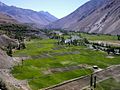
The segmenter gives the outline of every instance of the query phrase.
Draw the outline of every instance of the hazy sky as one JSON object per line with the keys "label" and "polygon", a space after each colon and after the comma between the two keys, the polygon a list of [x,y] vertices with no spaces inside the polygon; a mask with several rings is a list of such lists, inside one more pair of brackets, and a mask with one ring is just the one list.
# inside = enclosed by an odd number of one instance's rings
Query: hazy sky
{"label": "hazy sky", "polygon": [[31,9],[37,11],[47,11],[53,15],[59,18],[61,18],[69,14],[75,10],[80,6],[86,2],[90,0],[0,0],[2,2],[6,4],[11,6],[11,5],[27,9]]}

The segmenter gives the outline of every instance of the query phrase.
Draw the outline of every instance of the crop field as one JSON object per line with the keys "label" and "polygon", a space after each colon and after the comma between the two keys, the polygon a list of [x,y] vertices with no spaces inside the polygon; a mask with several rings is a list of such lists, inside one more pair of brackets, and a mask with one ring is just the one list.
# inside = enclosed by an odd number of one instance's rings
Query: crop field
{"label": "crop field", "polygon": [[108,79],[98,84],[97,83],[97,88],[94,90],[119,90],[120,88],[120,81],[118,80],[113,79],[115,78],[112,78]]}
{"label": "crop field", "polygon": [[[70,35],[77,35],[85,38],[86,38],[91,41],[117,41],[118,39],[119,38],[115,35],[106,35],[100,34],[96,35],[98,34],[94,34],[80,33],[75,33],[75,32]],[[69,35],[65,35],[65,38],[68,38],[69,36]]]}
{"label": "crop field", "polygon": [[107,41],[113,41],[117,40],[117,36],[112,35],[114,36],[110,35],[97,35],[91,34],[93,35],[89,34],[82,33],[81,36],[87,38],[89,40],[96,41],[94,40]]}
{"label": "crop field", "polygon": [[[18,57],[29,56],[32,58],[29,60],[25,60],[22,65],[16,66],[14,67],[11,73],[12,73],[15,78],[22,80],[27,80],[30,86],[33,90],[36,90],[48,87],[54,85],[58,84],[67,80],[73,79],[79,77],[91,74],[93,72],[91,68],[87,68],[89,67],[93,67],[91,66],[96,65],[99,67],[104,69],[105,68],[112,65],[120,64],[120,59],[119,61],[120,56],[114,56],[113,58],[109,58],[107,53],[100,51],[92,50],[88,48],[85,46],[73,46],[61,45],[57,45],[57,40],[49,39],[42,39],[44,40],[38,39],[34,39],[26,43],[27,48],[23,50],[17,51],[14,54],[14,56]],[[82,65],[87,67],[75,68],[72,67],[78,66],[82,66]],[[98,38],[99,40],[99,37]],[[112,40],[112,37],[111,38]],[[66,68],[68,69],[65,69]]]}

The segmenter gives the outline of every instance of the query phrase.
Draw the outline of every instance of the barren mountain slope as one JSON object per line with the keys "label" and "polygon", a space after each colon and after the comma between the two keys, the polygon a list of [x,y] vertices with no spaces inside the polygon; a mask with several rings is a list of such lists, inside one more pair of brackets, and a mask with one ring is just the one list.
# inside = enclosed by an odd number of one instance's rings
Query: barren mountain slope
{"label": "barren mountain slope", "polygon": [[90,1],[89,1],[80,7],[69,15],[59,20],[58,20],[55,22],[49,25],[49,27],[54,28],[67,28],[71,26],[71,25],[76,23],[77,22],[81,21],[82,20],[86,17],[92,13],[97,9],[103,5],[103,3],[107,3],[106,2],[105,0],[92,0]]}
{"label": "barren mountain slope", "polygon": [[112,34],[120,34],[119,24],[120,22],[120,0],[92,0],[88,2],[80,7],[75,11],[69,15],[49,25],[48,28],[61,29],[77,31],[87,32],[91,33],[95,33]]}
{"label": "barren mountain slope", "polygon": [[0,24],[7,23],[19,23],[17,21],[10,16],[6,14],[0,13]]}
{"label": "barren mountain slope", "polygon": [[41,25],[46,25],[56,20],[57,20],[57,18],[50,14],[51,13],[40,11],[42,12],[38,12],[28,9],[24,9],[13,6],[9,6],[1,2],[0,3],[0,12],[5,13],[11,16],[18,21],[22,23],[33,23]]}
{"label": "barren mountain slope", "polygon": [[86,17],[86,18],[81,21],[74,24],[73,26],[69,27],[69,29],[72,28],[74,30],[79,30],[84,32],[95,33],[111,34],[120,34],[120,25],[119,27],[120,21],[120,0],[110,0],[112,1],[108,1],[110,2],[104,5],[100,8],[98,9],[90,15]]}

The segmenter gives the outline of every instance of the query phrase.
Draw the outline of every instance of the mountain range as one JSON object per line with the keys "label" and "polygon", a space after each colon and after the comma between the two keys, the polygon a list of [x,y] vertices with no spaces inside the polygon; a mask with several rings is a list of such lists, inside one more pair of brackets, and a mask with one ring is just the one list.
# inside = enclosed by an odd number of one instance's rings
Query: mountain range
{"label": "mountain range", "polygon": [[[63,19],[58,19],[49,13],[47,12],[41,11],[39,12],[28,9],[24,9],[13,6],[9,6],[1,2],[0,3],[0,22],[16,22],[29,24],[31,26],[39,28],[43,28],[43,26],[48,29],[61,29],[69,31],[77,31],[91,33],[111,34],[115,35],[120,34],[120,0],[91,0],[81,6],[73,12],[65,17],[61,18]],[[2,19],[3,17],[4,15],[4,19]]]}
{"label": "mountain range", "polygon": [[24,9],[13,6],[9,6],[1,2],[0,3],[0,12],[6,14],[10,16],[14,19],[22,23],[31,23],[39,25],[46,25],[57,20],[57,18],[49,13],[47,12],[41,11],[39,12],[28,9]]}
{"label": "mountain range", "polygon": [[52,23],[47,26],[47,28],[52,29],[61,29],[65,30],[78,31],[92,33],[110,34],[120,34],[120,0],[91,0],[89,1],[83,5],[81,6],[76,10],[67,16]]}

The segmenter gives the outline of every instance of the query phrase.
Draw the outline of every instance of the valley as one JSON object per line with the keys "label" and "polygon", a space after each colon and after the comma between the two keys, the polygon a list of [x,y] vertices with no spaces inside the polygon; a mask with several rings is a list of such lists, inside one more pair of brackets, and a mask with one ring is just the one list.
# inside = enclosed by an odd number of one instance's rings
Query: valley
{"label": "valley", "polygon": [[[44,5],[40,2],[36,3],[31,0],[29,3],[24,3],[28,1],[20,2],[15,2],[19,5],[27,6],[27,4],[32,4],[30,5],[36,4],[33,9],[25,9],[21,7],[11,5],[8,1],[7,5],[0,1],[0,90],[120,90],[120,24],[120,0],[90,0],[85,3],[69,14],[59,19],[51,14],[55,10],[56,15],[61,15],[65,13],[64,6],[60,7],[64,4],[69,4],[64,1],[61,6],[58,2],[49,2],[49,5],[46,1]],[[48,11],[42,11],[43,5]],[[54,9],[50,9],[50,7],[54,7]],[[82,3],[82,0],[79,1]]]}
{"label": "valley", "polygon": [[[26,57],[30,57],[30,59],[26,60],[24,60],[23,64],[17,65],[13,68],[12,73],[15,78],[22,80],[27,80],[30,86],[33,90],[36,90],[44,88],[61,83],[67,80],[73,79],[79,77],[87,75],[90,75],[93,71],[92,67],[95,65],[96,65],[101,69],[107,68],[108,67],[112,65],[119,65],[120,63],[119,59],[120,57],[120,56],[117,56],[109,55],[114,58],[109,58],[107,52],[98,51],[89,49],[89,48],[83,45],[78,46],[70,45],[72,46],[65,45],[67,44],[62,45],[58,45],[56,39],[31,39],[33,40],[29,41],[26,42],[27,48],[23,50],[17,51],[14,53],[14,57],[22,57],[22,56]],[[107,37],[109,37],[105,39],[108,41],[117,41],[117,37],[113,36],[106,35],[102,35],[102,36]],[[97,36],[97,35],[91,36],[87,34],[83,34],[82,36],[89,36],[90,40],[98,40],[102,38]],[[79,68],[75,68],[75,66],[79,66]],[[68,37],[68,34],[67,36],[64,37]]]}

